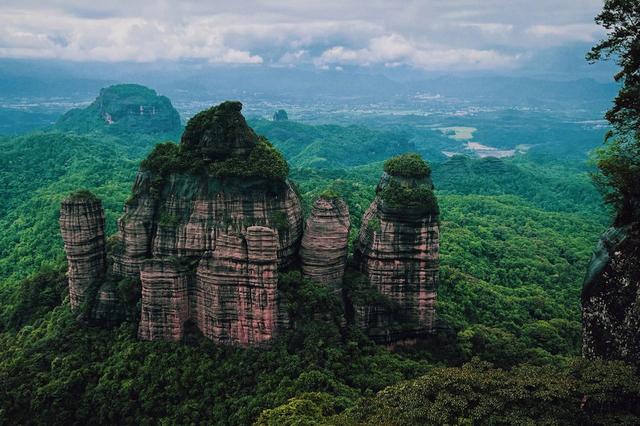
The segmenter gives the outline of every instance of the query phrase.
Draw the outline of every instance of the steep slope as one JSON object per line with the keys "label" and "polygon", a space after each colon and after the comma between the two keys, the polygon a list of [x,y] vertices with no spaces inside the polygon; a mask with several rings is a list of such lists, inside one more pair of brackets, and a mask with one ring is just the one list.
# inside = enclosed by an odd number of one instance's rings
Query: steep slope
{"label": "steep slope", "polygon": [[594,251],[583,286],[582,295],[583,353],[585,357],[623,360],[636,365],[640,363],[640,211],[640,202],[635,202],[629,208],[630,212],[621,212],[615,224],[602,235]]}

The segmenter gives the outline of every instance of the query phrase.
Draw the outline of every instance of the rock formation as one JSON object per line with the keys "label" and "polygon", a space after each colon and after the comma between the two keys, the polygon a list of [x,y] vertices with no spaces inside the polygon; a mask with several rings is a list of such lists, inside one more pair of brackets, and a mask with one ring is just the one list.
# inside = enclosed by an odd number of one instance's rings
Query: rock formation
{"label": "rock formation", "polygon": [[121,321],[124,317],[124,310],[114,282],[108,276],[106,247],[104,229],[104,212],[102,208],[101,201],[90,192],[82,190],[74,193],[62,201],[59,221],[68,263],[68,277],[70,302],[71,308],[79,313],[82,319],[89,320],[106,325],[112,325]]}
{"label": "rock formation", "polygon": [[[263,176],[253,153],[259,149],[261,160],[275,151],[249,128],[241,114],[241,103],[227,102],[194,117],[188,124],[182,139],[180,151],[170,151],[172,157],[164,159],[162,152],[176,148],[161,145],[143,165],[134,185],[133,193],[118,224],[121,243],[113,257],[113,273],[122,277],[140,278],[142,285],[142,308],[139,334],[142,339],[181,340],[185,321],[191,320],[205,336],[220,342],[244,345],[255,344],[271,339],[284,324],[277,303],[277,284],[278,270],[292,264],[296,259],[302,233],[302,213],[300,201],[286,177]],[[273,173],[284,160],[277,154],[269,165],[268,173]],[[199,170],[191,170],[195,162]]]}
{"label": "rock formation", "polygon": [[59,221],[68,263],[68,274],[70,302],[72,309],[77,309],[95,296],[95,292],[105,278],[107,265],[104,226],[104,214],[100,200],[87,191],[78,191],[62,201]]}
{"label": "rock formation", "polygon": [[582,290],[583,350],[583,356],[590,358],[617,359],[640,365],[640,205],[636,205],[631,208],[633,214],[623,217],[619,215],[615,225],[605,232],[598,243],[591,260]]}
{"label": "rock formation", "polygon": [[277,284],[278,280],[277,230],[262,226],[251,226],[246,229],[245,235],[226,235],[218,240],[218,245],[214,251],[207,253],[198,266],[194,298],[194,316],[199,327],[205,336],[217,341],[229,343],[256,344],[270,340],[276,333],[278,318]]}
{"label": "rock formation", "polygon": [[300,253],[303,275],[315,281],[337,288],[341,286],[346,264],[350,223],[348,207],[343,200],[335,196],[321,196],[314,204],[310,215],[306,222]]}
{"label": "rock formation", "polygon": [[138,319],[138,334],[141,339],[179,341],[195,326],[207,339],[226,344],[248,346],[269,342],[285,328],[297,326],[286,293],[278,294],[278,273],[300,266],[305,277],[329,287],[343,299],[329,315],[344,309],[348,320],[354,320],[375,340],[387,343],[416,337],[433,330],[435,293],[438,269],[438,212],[427,164],[417,155],[407,155],[388,161],[375,199],[364,218],[355,254],[364,285],[356,290],[343,287],[350,221],[347,205],[333,193],[326,193],[315,202],[303,233],[301,200],[287,178],[289,165],[267,140],[256,135],[242,116],[240,102],[226,102],[195,115],[187,125],[180,144],[166,143],[157,145],[141,166],[119,222],[117,234],[109,238],[107,257],[104,233],[104,216],[99,200],[89,193],[77,192],[62,203],[60,223],[69,262],[69,285],[72,309],[84,306],[84,319],[104,325]]}
{"label": "rock formation", "polygon": [[388,342],[413,338],[433,331],[435,323],[435,304],[439,265],[439,236],[438,209],[429,175],[428,165],[415,155],[405,155],[389,160],[385,165],[385,172],[376,190],[377,196],[364,215],[355,251],[357,266],[367,278],[372,291],[379,294],[363,302],[354,301],[356,321],[375,341]]}

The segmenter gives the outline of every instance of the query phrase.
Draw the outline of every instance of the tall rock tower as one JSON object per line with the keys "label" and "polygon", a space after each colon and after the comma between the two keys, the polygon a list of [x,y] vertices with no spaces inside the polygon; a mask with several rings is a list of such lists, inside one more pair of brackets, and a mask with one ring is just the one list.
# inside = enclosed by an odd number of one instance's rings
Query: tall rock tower
{"label": "tall rock tower", "polygon": [[104,214],[100,200],[88,191],[77,191],[62,201],[59,222],[68,262],[68,273],[70,301],[72,309],[77,309],[94,296],[105,277],[107,264],[104,228]]}
{"label": "tall rock tower", "polygon": [[361,301],[354,300],[356,322],[376,341],[386,343],[414,338],[433,331],[435,323],[435,305],[439,266],[439,211],[430,177],[430,169],[418,154],[405,154],[388,160],[385,164],[385,171],[376,190],[376,197],[364,216],[355,250],[355,257],[358,267],[368,280],[370,295]]}
{"label": "tall rock tower", "polygon": [[339,288],[342,283],[346,265],[350,223],[348,207],[344,201],[336,196],[330,194],[319,197],[314,204],[311,213],[306,222],[301,247],[300,254],[303,275],[317,282],[326,284],[334,288]]}
{"label": "tall rock tower", "polygon": [[179,147],[173,144],[160,144],[142,164],[130,198],[118,223],[120,241],[113,255],[113,276],[141,280],[141,304],[139,337],[146,340],[182,340],[189,321],[207,337],[217,342],[247,346],[268,341],[286,326],[286,312],[278,306],[278,271],[296,262],[302,231],[302,210],[299,198],[287,178],[288,167],[284,159],[267,140],[256,135],[242,116],[240,102],[226,102],[195,115],[187,125]]}

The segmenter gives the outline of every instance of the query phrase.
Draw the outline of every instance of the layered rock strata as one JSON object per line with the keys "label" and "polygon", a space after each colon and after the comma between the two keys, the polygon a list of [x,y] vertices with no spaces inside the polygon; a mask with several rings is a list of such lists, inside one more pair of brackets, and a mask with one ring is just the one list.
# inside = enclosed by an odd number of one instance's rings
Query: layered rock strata
{"label": "layered rock strata", "polygon": [[583,356],[590,358],[597,358],[621,360],[638,365],[640,358],[640,224],[637,219],[617,224],[605,232],[598,243],[590,263],[583,287],[582,296]]}
{"label": "layered rock strata", "polygon": [[142,285],[142,307],[139,336],[148,340],[180,340],[184,335],[184,323],[190,319],[207,338],[223,343],[249,345],[269,341],[286,323],[286,316],[277,308],[277,271],[296,262],[302,233],[302,210],[300,201],[292,186],[286,178],[270,178],[259,176],[228,176],[206,172],[230,166],[234,174],[254,167],[246,161],[262,142],[248,126],[240,113],[240,103],[227,102],[194,117],[188,126],[182,141],[184,152],[205,170],[198,173],[179,170],[160,175],[152,170],[140,170],[132,194],[118,223],[120,244],[113,258],[113,272],[120,277],[140,278]]}
{"label": "layered rock strata", "polygon": [[303,275],[312,280],[337,288],[341,287],[346,265],[350,223],[348,207],[345,202],[339,198],[320,197],[314,204],[306,223],[301,245],[300,254]]}
{"label": "layered rock strata", "polygon": [[189,292],[192,285],[192,276],[186,268],[178,264],[175,259],[165,258],[157,258],[143,261],[140,273],[142,292],[141,314],[138,332],[140,338],[146,340],[162,340],[177,341],[181,340],[184,334],[184,325],[189,317]]}
{"label": "layered rock strata", "polygon": [[428,195],[428,190],[432,190],[432,185],[428,177],[417,179],[392,176],[385,173],[377,189],[378,194],[364,215],[358,241],[355,248],[355,258],[358,267],[367,278],[372,292],[378,293],[362,303],[354,303],[356,322],[376,341],[388,343],[405,339],[410,339],[423,334],[433,332],[435,324],[435,305],[439,266],[439,229],[437,205],[401,204],[385,191],[424,190]]}
{"label": "layered rock strata", "polygon": [[199,263],[196,275],[194,296],[192,300],[194,315],[199,328],[204,335],[216,341],[245,345],[262,343],[269,340],[275,336],[279,316],[277,294],[278,270],[278,259],[277,255],[278,239],[277,232],[270,228],[259,226],[248,227],[244,235],[226,234],[220,237],[215,250],[206,254]]}
{"label": "layered rock strata", "polygon": [[113,272],[122,276],[135,277],[139,276],[141,265],[147,258],[176,256],[181,257],[198,257],[209,251],[215,250],[219,237],[228,233],[244,234],[249,226],[267,226],[277,231],[277,254],[279,267],[286,267],[295,261],[302,234],[302,211],[300,201],[289,182],[273,182],[268,185],[258,180],[252,182],[235,179],[201,178],[185,175],[172,175],[168,178],[161,197],[153,197],[148,189],[154,176],[146,172],[140,172],[133,189],[135,195],[125,206],[124,215],[117,221],[122,244],[121,252],[114,256]]}
{"label": "layered rock strata", "polygon": [[100,200],[89,194],[73,194],[62,202],[59,221],[60,227],[68,262],[68,277],[70,302],[72,309],[77,309],[91,298],[95,297],[95,293],[105,278],[107,265],[104,226],[104,214]]}

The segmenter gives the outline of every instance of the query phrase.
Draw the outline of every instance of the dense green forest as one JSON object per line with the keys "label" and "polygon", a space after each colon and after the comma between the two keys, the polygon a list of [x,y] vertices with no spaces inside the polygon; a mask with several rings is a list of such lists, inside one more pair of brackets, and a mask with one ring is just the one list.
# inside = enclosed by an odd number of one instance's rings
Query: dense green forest
{"label": "dense green forest", "polygon": [[[115,222],[130,191],[137,168],[158,142],[178,139],[178,134],[158,134],[136,127],[126,134],[74,128],[67,115],[64,128],[0,140],[0,189],[4,202],[0,207],[0,301],[0,423],[121,424],[189,423],[270,424],[389,424],[390,419],[408,425],[428,418],[432,423],[469,423],[490,417],[496,423],[530,423],[544,418],[553,423],[579,422],[586,418],[602,423],[636,421],[634,407],[625,403],[640,395],[633,369],[622,364],[580,361],[580,287],[592,247],[611,218],[589,178],[589,164],[532,151],[507,158],[444,157],[436,147],[447,138],[428,131],[434,149],[416,147],[415,129],[402,134],[359,126],[318,126],[288,121],[249,120],[251,125],[284,155],[289,164],[290,176],[300,190],[306,212],[318,195],[328,190],[346,199],[352,219],[351,243],[357,235],[362,215],[371,202],[387,157],[417,150],[430,162],[441,215],[441,260],[437,334],[414,346],[389,349],[375,345],[357,330],[340,321],[340,304],[333,293],[291,271],[280,275],[279,286],[298,327],[277,339],[270,348],[237,349],[215,345],[194,331],[181,343],[137,341],[134,323],[107,330],[78,323],[68,308],[63,251],[57,221],[60,200],[74,190],[88,188],[104,201],[108,234],[115,232]],[[159,168],[180,160],[176,145],[164,144],[142,166]],[[347,285],[357,285],[357,274],[347,274]],[[265,140],[263,149],[274,149]]]}

